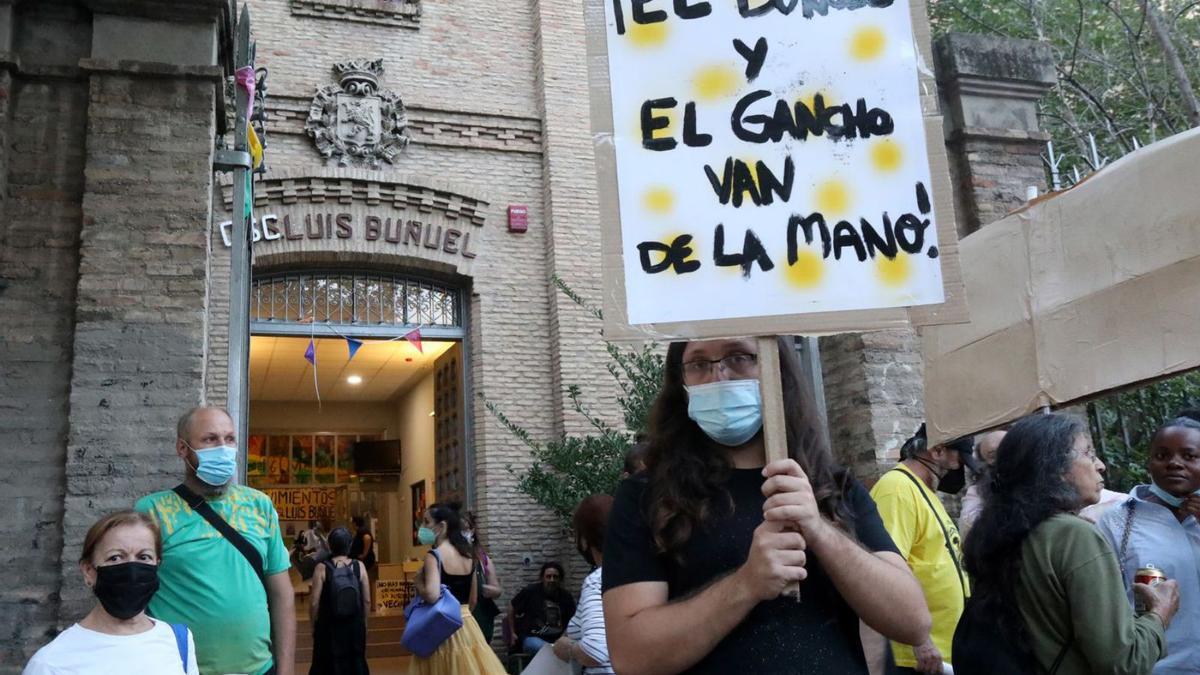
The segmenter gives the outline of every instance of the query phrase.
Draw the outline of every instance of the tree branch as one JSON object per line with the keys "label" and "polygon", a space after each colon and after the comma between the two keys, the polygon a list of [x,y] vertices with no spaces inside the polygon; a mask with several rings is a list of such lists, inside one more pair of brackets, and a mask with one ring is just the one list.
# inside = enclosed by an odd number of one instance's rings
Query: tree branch
{"label": "tree branch", "polygon": [[1175,79],[1181,95],[1183,104],[1186,110],[1189,123],[1191,127],[1200,126],[1200,100],[1198,100],[1187,71],[1174,44],[1169,30],[1159,16],[1157,9],[1150,5],[1149,0],[1140,0],[1144,15],[1147,22],[1159,43],[1169,68]]}

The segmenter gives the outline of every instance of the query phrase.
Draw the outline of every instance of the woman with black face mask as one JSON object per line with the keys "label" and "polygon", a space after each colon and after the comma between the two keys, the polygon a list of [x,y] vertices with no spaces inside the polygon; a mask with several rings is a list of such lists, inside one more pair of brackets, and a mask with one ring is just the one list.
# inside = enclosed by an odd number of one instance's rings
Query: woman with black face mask
{"label": "woman with black face mask", "polygon": [[58,675],[67,673],[83,675],[126,675],[132,672],[153,673],[157,675],[198,675],[193,638],[186,626],[167,624],[148,617],[144,610],[158,588],[158,566],[161,555],[161,535],[156,523],[145,514],[127,510],[108,515],[93,525],[86,534],[79,564],[85,582],[97,597],[97,603],[87,615],[37,652],[24,669],[23,675]]}

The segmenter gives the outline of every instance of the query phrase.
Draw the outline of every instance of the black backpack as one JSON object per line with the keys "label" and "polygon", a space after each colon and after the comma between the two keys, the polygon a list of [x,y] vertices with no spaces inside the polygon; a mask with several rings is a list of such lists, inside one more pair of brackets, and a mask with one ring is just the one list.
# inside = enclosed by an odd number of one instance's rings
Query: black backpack
{"label": "black backpack", "polygon": [[986,615],[981,602],[976,597],[967,598],[964,610],[954,633],[952,646],[953,666],[956,675],[1033,675],[1041,672],[1055,675],[1067,653],[1072,640],[1063,645],[1056,659],[1048,671],[1041,667],[1029,653],[1013,645],[996,623],[995,617]]}
{"label": "black backpack", "polygon": [[326,579],[327,593],[326,597],[334,617],[339,618],[350,618],[357,617],[362,611],[362,599],[358,564],[354,561],[347,565],[338,567],[330,559],[323,563],[327,570]]}

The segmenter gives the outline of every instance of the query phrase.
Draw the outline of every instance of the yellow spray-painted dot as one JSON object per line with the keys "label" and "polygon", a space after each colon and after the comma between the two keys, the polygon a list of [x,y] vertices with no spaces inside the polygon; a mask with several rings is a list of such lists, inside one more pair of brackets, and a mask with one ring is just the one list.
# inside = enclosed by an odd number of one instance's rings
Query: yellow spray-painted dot
{"label": "yellow spray-painted dot", "polygon": [[880,282],[886,286],[893,288],[903,286],[909,281],[912,275],[912,265],[909,255],[900,251],[895,258],[889,258],[883,255],[876,260],[876,275]]}
{"label": "yellow spray-painted dot", "polygon": [[756,186],[760,185],[757,164],[758,160],[745,157],[737,159],[744,164]]}
{"label": "yellow spray-painted dot", "polygon": [[693,94],[698,101],[705,102],[713,102],[728,98],[735,94],[740,83],[738,70],[727,64],[717,64],[704,67],[697,71],[692,80]]}
{"label": "yellow spray-painted dot", "polygon": [[818,185],[814,197],[818,210],[823,213],[826,217],[842,215],[849,210],[852,199],[849,188],[841,180],[831,179]]}
{"label": "yellow spray-painted dot", "polygon": [[851,39],[849,51],[852,58],[859,61],[867,61],[875,59],[882,55],[887,45],[886,35],[882,29],[874,26],[868,26],[856,30]]}
{"label": "yellow spray-painted dot", "polygon": [[651,213],[659,215],[665,215],[670,214],[673,210],[675,201],[675,197],[673,193],[669,188],[663,187],[654,187],[647,190],[643,195],[642,203],[645,210]]}
{"label": "yellow spray-painted dot", "polygon": [[875,169],[881,172],[888,173],[898,170],[903,165],[903,151],[899,143],[889,138],[885,138],[873,143],[870,149],[871,162]]}
{"label": "yellow spray-painted dot", "polygon": [[[668,246],[672,245],[678,238],[684,234],[683,232],[672,232],[663,237],[661,241]],[[682,262],[687,262],[695,260],[696,252],[696,242],[694,236],[688,244],[692,250]],[[678,271],[676,270],[676,266],[672,265],[670,271],[674,274],[678,275]]]}
{"label": "yellow spray-painted dot", "polygon": [[827,90],[813,90],[801,93],[796,99],[796,102],[802,104],[810,111],[814,111],[816,106],[815,99],[819,94],[827,107],[833,103],[832,96]]}
{"label": "yellow spray-painted dot", "polygon": [[645,49],[657,48],[666,43],[668,35],[668,22],[662,22],[647,24],[639,24],[635,22],[629,28],[628,35],[630,43],[636,48]]}
{"label": "yellow spray-painted dot", "polygon": [[822,258],[817,252],[809,250],[800,250],[797,255],[797,260],[795,264],[789,265],[786,271],[786,277],[789,283],[797,288],[810,289],[819,286],[824,276],[824,262]]}

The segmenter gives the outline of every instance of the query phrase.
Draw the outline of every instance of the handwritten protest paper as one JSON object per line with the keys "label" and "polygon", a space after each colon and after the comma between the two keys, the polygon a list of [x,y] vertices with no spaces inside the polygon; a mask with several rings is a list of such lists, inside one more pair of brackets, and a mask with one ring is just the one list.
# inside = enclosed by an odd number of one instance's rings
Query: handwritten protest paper
{"label": "handwritten protest paper", "polygon": [[629,325],[688,322],[942,304],[944,293],[926,131],[918,84],[918,50],[907,0],[605,0],[604,16],[625,301]]}

